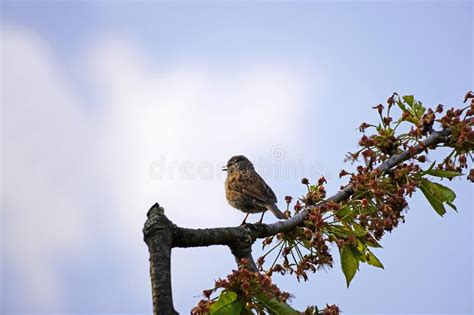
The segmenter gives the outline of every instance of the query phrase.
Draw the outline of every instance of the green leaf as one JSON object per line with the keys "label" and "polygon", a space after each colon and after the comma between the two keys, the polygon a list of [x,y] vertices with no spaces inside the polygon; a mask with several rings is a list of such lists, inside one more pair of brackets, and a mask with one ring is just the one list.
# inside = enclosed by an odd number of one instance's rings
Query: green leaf
{"label": "green leaf", "polygon": [[345,224],[352,222],[356,214],[354,210],[351,206],[347,205],[343,207],[336,212],[337,216],[340,217],[340,221]]}
{"label": "green leaf", "polygon": [[435,160],[425,172],[427,172],[433,170],[434,167],[436,163],[436,162]]}
{"label": "green leaf", "polygon": [[357,272],[359,266],[359,262],[354,256],[352,251],[347,244],[340,249],[341,266],[346,279],[346,283],[348,288],[351,281],[354,277],[356,272]]}
{"label": "green leaf", "polygon": [[209,310],[211,315],[239,315],[243,307],[242,303],[237,300],[237,294],[232,291],[222,291],[219,297],[218,301],[210,305]]}
{"label": "green leaf", "polygon": [[333,226],[328,226],[328,230],[338,237],[342,237],[345,238],[354,233],[349,229],[343,226],[339,225],[331,225]]}
{"label": "green leaf", "polygon": [[367,248],[367,263],[370,265],[380,268],[384,269],[384,267],[383,265],[377,257]]}
{"label": "green leaf", "polygon": [[446,213],[446,209],[444,208],[443,203],[434,198],[434,196],[428,191],[429,190],[422,185],[421,184],[420,189],[423,193],[435,211],[441,216],[442,216]]}
{"label": "green leaf", "polygon": [[368,234],[368,231],[359,224],[355,222],[352,222],[352,225],[354,229],[355,235],[359,237],[366,236],[364,235]]}
{"label": "green leaf", "polygon": [[449,178],[450,179],[459,176],[463,175],[462,173],[454,171],[445,170],[435,169],[431,169],[431,168],[426,171],[422,173],[437,177],[445,178]]}
{"label": "green leaf", "polygon": [[410,116],[404,118],[403,120],[406,121],[410,122],[416,125],[418,122],[418,120],[413,116],[412,111],[408,111],[411,113]]}
{"label": "green leaf", "polygon": [[414,117],[415,115],[417,118],[421,118],[425,111],[425,108],[423,107],[421,102],[415,101],[412,108],[413,108]]}
{"label": "green leaf", "polygon": [[442,202],[451,202],[451,203],[455,200],[456,196],[456,194],[449,188],[445,186],[438,183],[435,183],[425,179],[423,181],[435,198]]}
{"label": "green leaf", "polygon": [[457,208],[452,202],[448,201],[446,202],[448,206],[449,206],[454,210],[457,212]]}
{"label": "green leaf", "polygon": [[397,104],[401,110],[405,112],[406,111],[408,110],[406,108],[402,101],[398,100],[397,99]]}
{"label": "green leaf", "polygon": [[359,209],[359,213],[362,214],[370,214],[374,213],[378,211],[376,206],[372,203],[369,203],[367,207],[364,207],[360,206]]}
{"label": "green leaf", "polygon": [[416,124],[420,118],[421,118],[425,111],[425,109],[422,104],[421,102],[415,100],[413,95],[406,95],[402,97],[403,101],[411,108],[408,111],[404,105],[405,104],[398,104],[401,109],[406,112],[407,111],[412,115],[403,119],[413,123]]}
{"label": "green leaf", "polygon": [[266,307],[268,311],[272,314],[285,315],[299,315],[300,313],[291,307],[291,306],[284,302],[282,302],[275,298],[270,298],[264,294],[260,293],[255,295],[256,299]]}
{"label": "green leaf", "polygon": [[456,209],[453,203],[456,197],[455,193],[449,188],[438,183],[432,182],[424,178],[421,179],[420,188],[421,190],[432,206],[437,213],[442,217],[446,212],[446,208],[445,210],[444,203],[446,203],[454,209]]}
{"label": "green leaf", "polygon": [[406,95],[401,98],[411,107],[413,107],[414,101],[415,101],[414,96],[415,95]]}
{"label": "green leaf", "polygon": [[366,245],[359,240],[358,243],[357,247],[356,247],[349,245],[353,254],[355,258],[361,262],[380,268],[384,268],[383,264],[380,261],[368,248]]}
{"label": "green leaf", "polygon": [[358,246],[357,247],[351,246],[353,245],[348,245],[352,252],[355,258],[361,262],[365,262],[367,261],[364,252],[365,254],[365,249],[363,244],[359,242]]}
{"label": "green leaf", "polygon": [[352,210],[350,206],[346,205],[345,206],[339,209],[336,213],[339,217],[343,218],[350,214],[351,214]]}
{"label": "green leaf", "polygon": [[371,247],[376,248],[383,248],[371,234],[365,241],[364,239],[364,244]]}

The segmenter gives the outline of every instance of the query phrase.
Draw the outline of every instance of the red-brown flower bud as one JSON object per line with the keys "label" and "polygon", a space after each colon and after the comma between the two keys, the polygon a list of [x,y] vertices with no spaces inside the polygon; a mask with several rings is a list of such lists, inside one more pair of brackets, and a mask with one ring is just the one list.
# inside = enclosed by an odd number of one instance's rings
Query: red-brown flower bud
{"label": "red-brown flower bud", "polygon": [[422,163],[426,162],[426,156],[424,155],[422,155],[417,158],[419,162],[423,162]]}
{"label": "red-brown flower bud", "polygon": [[365,122],[363,122],[359,127],[359,131],[362,132],[366,131],[364,130],[367,129],[369,126],[369,124]]}
{"label": "red-brown flower bud", "polygon": [[473,99],[474,97],[474,93],[472,91],[468,91],[470,92],[466,93],[464,100],[464,104],[468,99]]}
{"label": "red-brown flower bud", "polygon": [[204,297],[207,297],[205,298],[209,299],[213,291],[214,290],[209,289],[208,290],[204,290],[203,293]]}
{"label": "red-brown flower bud", "polygon": [[299,212],[302,208],[301,204],[299,200],[298,199],[294,207],[295,212]]}
{"label": "red-brown flower bud", "polygon": [[347,171],[343,170],[341,170],[339,174],[339,176],[340,178],[349,174]]}
{"label": "red-brown flower bud", "polygon": [[387,99],[387,103],[390,108],[395,102],[393,94],[392,96],[391,96]]}
{"label": "red-brown flower bud", "polygon": [[467,179],[471,181],[472,182],[474,182],[474,168],[472,169],[471,169],[468,176],[467,175]]}
{"label": "red-brown flower bud", "polygon": [[381,114],[382,114],[382,112],[384,108],[385,107],[381,104],[377,104],[379,105],[372,107],[373,109],[377,109],[378,113]]}

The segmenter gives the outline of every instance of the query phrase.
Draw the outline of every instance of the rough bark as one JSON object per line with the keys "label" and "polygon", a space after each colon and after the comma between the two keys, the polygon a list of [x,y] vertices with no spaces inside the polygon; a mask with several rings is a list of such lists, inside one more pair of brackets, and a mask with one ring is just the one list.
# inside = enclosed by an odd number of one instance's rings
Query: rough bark
{"label": "rough bark", "polygon": [[153,311],[154,314],[179,314],[175,310],[173,304],[171,284],[171,253],[173,237],[173,224],[168,220],[164,214],[164,210],[156,202],[147,213],[148,218],[143,229],[145,242],[148,246],[150,257],[150,273],[152,289]]}

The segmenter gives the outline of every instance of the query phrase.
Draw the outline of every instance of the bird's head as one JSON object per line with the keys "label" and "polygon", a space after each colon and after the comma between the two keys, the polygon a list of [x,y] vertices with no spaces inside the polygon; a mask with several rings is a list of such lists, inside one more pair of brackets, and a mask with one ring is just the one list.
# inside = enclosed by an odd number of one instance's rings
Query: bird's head
{"label": "bird's head", "polygon": [[248,158],[242,155],[237,155],[235,156],[234,156],[228,160],[227,165],[221,170],[229,172],[230,173],[237,171],[245,171],[253,169],[253,165]]}

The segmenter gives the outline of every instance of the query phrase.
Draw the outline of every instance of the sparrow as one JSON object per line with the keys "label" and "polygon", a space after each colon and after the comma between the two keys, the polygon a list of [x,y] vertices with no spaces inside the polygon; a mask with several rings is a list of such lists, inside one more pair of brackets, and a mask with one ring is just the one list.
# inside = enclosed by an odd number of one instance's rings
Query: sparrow
{"label": "sparrow", "polygon": [[222,170],[227,172],[227,177],[225,181],[225,190],[226,198],[231,206],[238,209],[247,214],[241,224],[245,224],[247,218],[250,213],[262,213],[259,223],[261,223],[265,212],[269,210],[279,219],[286,219],[285,215],[280,211],[276,205],[277,201],[275,194],[262,178],[255,170],[254,166],[249,159],[242,155],[236,155],[229,159],[226,166]]}

